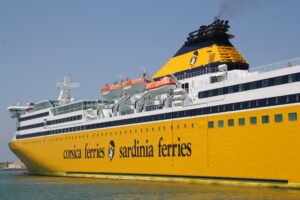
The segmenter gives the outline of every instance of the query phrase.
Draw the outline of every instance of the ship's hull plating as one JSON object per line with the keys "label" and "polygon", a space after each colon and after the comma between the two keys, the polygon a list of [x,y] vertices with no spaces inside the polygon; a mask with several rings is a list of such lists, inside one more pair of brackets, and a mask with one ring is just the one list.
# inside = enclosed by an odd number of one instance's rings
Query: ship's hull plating
{"label": "ship's hull plating", "polygon": [[[191,118],[187,118],[111,128],[41,137],[30,139],[13,140],[9,145],[11,149],[26,165],[30,173],[48,175],[127,178],[159,180],[207,180],[214,181],[219,180],[234,183],[238,181],[243,181],[285,186],[300,186],[300,161],[299,157],[300,147],[300,130],[299,121],[288,121],[288,113],[300,111],[300,105],[290,105],[288,106],[213,115]],[[274,122],[274,114],[282,114],[284,120],[279,123]],[[257,125],[250,125],[249,117],[257,116]],[[261,119],[265,115],[269,115],[269,123],[263,124]],[[241,126],[237,123],[239,118],[245,118],[245,125]],[[229,127],[227,123],[228,119],[234,119],[234,127]],[[208,121],[215,121],[214,128],[208,128]],[[224,120],[224,127],[218,127],[218,120]]]}

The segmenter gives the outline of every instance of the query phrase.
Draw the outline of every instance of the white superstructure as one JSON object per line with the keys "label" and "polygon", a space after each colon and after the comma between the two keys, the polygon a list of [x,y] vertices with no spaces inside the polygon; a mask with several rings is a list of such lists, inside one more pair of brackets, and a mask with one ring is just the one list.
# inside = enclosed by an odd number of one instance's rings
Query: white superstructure
{"label": "white superstructure", "polygon": [[[141,120],[141,124],[147,122],[146,118],[160,114],[167,113],[178,113],[195,109],[207,108],[216,110],[211,112],[211,110],[205,111],[207,115],[216,113],[220,110],[233,109],[228,107],[240,106],[244,106],[249,109],[254,109],[259,108],[259,100],[272,98],[273,106],[280,105],[281,97],[284,96],[284,101],[288,101],[289,95],[296,94],[295,98],[299,98],[300,90],[300,59],[296,58],[278,63],[249,70],[236,70],[226,71],[226,66],[219,67],[218,71],[187,75],[176,80],[176,85],[168,85],[151,90],[147,90],[131,95],[125,93],[120,97],[109,102],[100,100],[83,100],[71,102],[70,89],[80,84],[71,84],[69,78],[64,75],[64,82],[60,85],[61,89],[60,98],[56,101],[45,100],[30,106],[11,106],[8,109],[12,117],[18,117],[18,127],[15,135],[20,138],[32,136],[39,136],[57,134],[66,134],[79,130],[90,129],[109,126],[113,126],[112,122],[126,120],[130,123],[130,119],[145,118]],[[125,121],[120,124],[118,125],[126,125]],[[242,105],[241,102],[247,102]]]}

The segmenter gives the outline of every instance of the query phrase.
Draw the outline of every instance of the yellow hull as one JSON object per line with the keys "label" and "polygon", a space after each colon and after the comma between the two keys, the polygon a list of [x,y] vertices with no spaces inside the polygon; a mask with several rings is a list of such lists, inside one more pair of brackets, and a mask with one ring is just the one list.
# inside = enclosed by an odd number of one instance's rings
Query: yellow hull
{"label": "yellow hull", "polygon": [[[205,116],[149,123],[88,131],[17,140],[13,140],[9,145],[11,149],[26,165],[30,173],[48,175],[114,178],[121,178],[149,180],[166,180],[208,183],[215,183],[272,186],[281,187],[300,188],[300,161],[299,157],[300,147],[300,130],[299,121],[288,121],[288,113],[300,112],[300,105],[290,105],[288,106]],[[279,123],[274,122],[274,114],[282,114],[284,120]],[[257,125],[250,125],[249,117],[257,116]],[[265,115],[269,115],[270,122],[263,125],[261,118]],[[112,146],[110,141],[114,141],[114,156],[110,158],[109,150]],[[238,123],[238,118],[245,118],[245,125],[241,127]],[[234,119],[234,127],[229,127],[227,123],[227,119]],[[224,120],[224,127],[217,127],[218,120]],[[214,121],[214,128],[208,128],[208,121]]]}

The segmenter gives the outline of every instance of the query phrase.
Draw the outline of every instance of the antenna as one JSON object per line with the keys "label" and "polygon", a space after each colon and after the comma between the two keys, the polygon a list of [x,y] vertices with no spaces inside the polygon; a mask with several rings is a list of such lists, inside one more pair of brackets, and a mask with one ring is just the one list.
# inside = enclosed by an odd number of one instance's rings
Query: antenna
{"label": "antenna", "polygon": [[143,73],[146,74],[146,68],[142,66],[139,67],[143,70]]}
{"label": "antenna", "polygon": [[58,98],[59,104],[60,105],[64,105],[72,102],[71,91],[72,88],[77,88],[81,85],[78,83],[71,83],[69,75],[65,74],[64,74],[63,78],[63,82],[59,82],[56,84],[57,86],[60,90],[60,94]]}

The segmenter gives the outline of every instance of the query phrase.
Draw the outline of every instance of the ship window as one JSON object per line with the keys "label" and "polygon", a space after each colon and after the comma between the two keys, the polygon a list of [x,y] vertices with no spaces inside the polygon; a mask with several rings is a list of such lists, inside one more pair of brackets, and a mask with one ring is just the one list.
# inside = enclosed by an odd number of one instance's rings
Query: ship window
{"label": "ship window", "polygon": [[267,115],[263,116],[262,117],[262,123],[265,124],[269,123],[269,116]]}
{"label": "ship window", "polygon": [[266,106],[266,99],[260,99],[259,102],[259,107],[263,107]]}
{"label": "ship window", "polygon": [[297,119],[297,113],[295,112],[291,113],[289,113],[288,116],[289,121],[296,121]]}
{"label": "ship window", "polygon": [[228,119],[228,125],[229,127],[233,127],[234,125],[234,119]]}
{"label": "ship window", "polygon": [[199,99],[204,98],[206,98],[208,95],[208,91],[203,91],[205,92],[200,92],[198,93],[198,97]]}
{"label": "ship window", "polygon": [[183,85],[182,83],[182,88],[187,92],[185,93],[189,93],[189,83],[184,83]]}
{"label": "ship window", "polygon": [[241,103],[241,108],[245,108],[243,109],[249,108],[249,102],[250,101]]}
{"label": "ship window", "polygon": [[223,95],[228,94],[228,87],[224,87],[223,90],[223,94],[225,94]]}
{"label": "ship window", "polygon": [[243,83],[245,84],[240,84],[238,88],[239,93],[240,92],[244,91],[249,90],[250,86],[250,84],[248,83]]}
{"label": "ship window", "polygon": [[218,95],[223,95],[224,92],[222,91],[224,91],[223,88],[219,88],[218,91]]}
{"label": "ship window", "polygon": [[212,96],[217,96],[218,94],[218,89],[214,89],[213,91],[212,89]]}
{"label": "ship window", "polygon": [[250,124],[252,125],[256,125],[257,123],[257,118],[255,117],[250,117]]}
{"label": "ship window", "polygon": [[257,82],[251,82],[250,85],[250,90],[258,88],[257,87]]}
{"label": "ship window", "polygon": [[240,126],[244,126],[245,124],[245,118],[239,118],[238,121]]}
{"label": "ship window", "polygon": [[218,120],[218,127],[220,128],[224,127],[224,121],[222,120]]}
{"label": "ship window", "polygon": [[219,80],[219,76],[213,76],[211,77],[210,78],[210,83],[212,84],[218,82],[220,82],[222,77],[221,75]]}
{"label": "ship window", "polygon": [[268,87],[269,85],[269,80],[267,79],[263,80],[262,81],[262,87]]}
{"label": "ship window", "polygon": [[228,94],[233,93],[234,92],[233,87],[234,86],[229,86],[228,89]]}
{"label": "ship window", "polygon": [[214,128],[214,122],[213,121],[209,121],[208,124],[208,128]]}
{"label": "ship window", "polygon": [[288,75],[288,81],[289,83],[294,82],[296,82],[297,81],[296,74],[292,74]]}
{"label": "ship window", "polygon": [[296,76],[296,81],[300,81],[300,73],[297,73]]}
{"label": "ship window", "polygon": [[284,76],[282,76],[281,84],[285,84],[288,83],[288,76],[286,75]]}
{"label": "ship window", "polygon": [[212,97],[213,95],[213,90],[209,90],[208,93],[208,97]]}
{"label": "ship window", "polygon": [[283,119],[282,114],[275,114],[275,118],[274,116],[275,120],[275,122],[278,123],[283,121]]}
{"label": "ship window", "polygon": [[275,77],[274,80],[274,85],[278,85],[281,84],[282,80],[282,77]]}
{"label": "ship window", "polygon": [[226,112],[227,111],[231,111],[232,109],[232,104],[229,104],[225,105]]}
{"label": "ship window", "polygon": [[179,117],[184,117],[184,113],[186,112],[182,111],[180,112],[179,113]]}
{"label": "ship window", "polygon": [[275,80],[275,78],[270,78],[269,81],[269,86],[274,86]]}
{"label": "ship window", "polygon": [[285,96],[281,97],[279,97],[278,100],[279,100],[279,104],[283,104],[287,101],[287,97]]}
{"label": "ship window", "polygon": [[289,100],[290,98],[291,103],[298,102],[299,98],[298,99],[298,95],[289,95]]}
{"label": "ship window", "polygon": [[240,86],[236,85],[235,86],[231,86],[233,87],[233,91],[234,93],[238,92],[238,87]]}
{"label": "ship window", "polygon": [[256,100],[252,100],[251,102],[250,100],[250,108],[254,108],[257,107],[257,101]]}
{"label": "ship window", "polygon": [[260,80],[261,81],[256,81],[256,88],[258,89],[262,87],[262,81]]}

